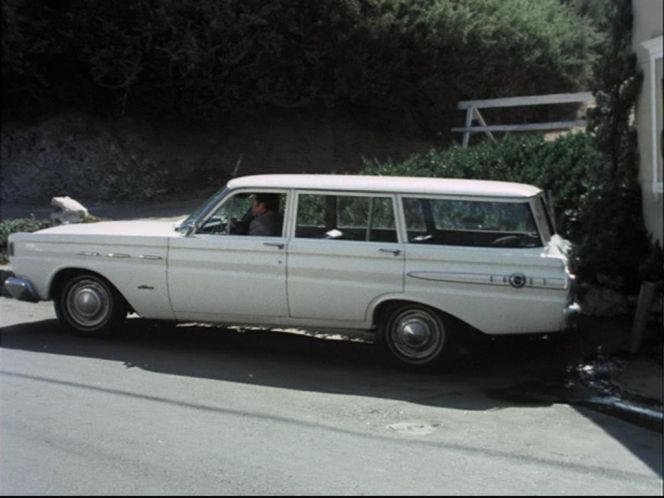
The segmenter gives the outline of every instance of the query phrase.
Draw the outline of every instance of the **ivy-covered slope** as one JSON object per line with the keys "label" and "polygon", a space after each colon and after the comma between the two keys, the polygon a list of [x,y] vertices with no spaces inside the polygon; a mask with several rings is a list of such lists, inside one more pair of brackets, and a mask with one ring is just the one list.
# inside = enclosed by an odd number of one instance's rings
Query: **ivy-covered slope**
{"label": "ivy-covered slope", "polygon": [[82,0],[48,3],[35,0],[2,0],[2,99],[5,111],[24,112],[58,104],[125,111],[139,107],[191,117],[215,119],[227,111],[259,106],[352,105],[362,108],[397,109],[426,130],[440,129],[440,116],[452,110],[459,99],[570,91],[585,88],[598,35],[592,23],[569,3],[558,0],[331,0],[313,2],[309,0],[135,0],[124,2]]}

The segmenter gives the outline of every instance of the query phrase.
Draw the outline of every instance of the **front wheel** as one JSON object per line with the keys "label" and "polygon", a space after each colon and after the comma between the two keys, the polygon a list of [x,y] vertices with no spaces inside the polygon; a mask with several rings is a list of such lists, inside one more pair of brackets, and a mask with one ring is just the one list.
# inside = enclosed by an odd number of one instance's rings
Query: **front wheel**
{"label": "front wheel", "polygon": [[101,277],[91,274],[77,275],[65,282],[55,300],[55,310],[62,327],[71,332],[88,335],[110,335],[125,318],[128,310],[123,298],[111,284]]}
{"label": "front wheel", "polygon": [[392,356],[401,362],[412,366],[425,367],[434,365],[450,347],[451,329],[446,325],[446,321],[440,313],[427,307],[407,304],[394,309],[382,324],[379,331],[382,343],[388,349]]}

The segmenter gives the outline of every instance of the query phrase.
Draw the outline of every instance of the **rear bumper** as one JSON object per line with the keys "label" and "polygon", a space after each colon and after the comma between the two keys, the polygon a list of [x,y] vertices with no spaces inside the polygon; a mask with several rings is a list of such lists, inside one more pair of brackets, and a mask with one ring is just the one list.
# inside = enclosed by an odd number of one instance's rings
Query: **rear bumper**
{"label": "rear bumper", "polygon": [[564,316],[564,322],[565,328],[575,328],[578,322],[578,317],[581,312],[581,307],[579,303],[575,302],[565,307],[563,312]]}
{"label": "rear bumper", "polygon": [[32,284],[29,280],[17,277],[9,277],[4,281],[4,285],[12,297],[18,300],[32,302],[38,302],[40,299]]}

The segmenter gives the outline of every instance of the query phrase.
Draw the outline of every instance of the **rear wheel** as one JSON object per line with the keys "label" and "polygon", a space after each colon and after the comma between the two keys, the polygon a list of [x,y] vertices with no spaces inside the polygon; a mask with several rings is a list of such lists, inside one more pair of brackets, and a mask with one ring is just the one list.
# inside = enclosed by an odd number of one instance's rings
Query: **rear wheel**
{"label": "rear wheel", "polygon": [[437,311],[421,305],[406,304],[393,309],[387,316],[380,327],[380,337],[383,344],[392,356],[404,364],[421,367],[431,366],[437,363],[450,348],[451,330],[447,324],[447,320]]}
{"label": "rear wheel", "polygon": [[55,299],[55,310],[62,326],[70,332],[87,335],[110,335],[126,317],[128,309],[125,301],[115,288],[102,277],[91,274],[83,274],[71,278],[64,283]]}

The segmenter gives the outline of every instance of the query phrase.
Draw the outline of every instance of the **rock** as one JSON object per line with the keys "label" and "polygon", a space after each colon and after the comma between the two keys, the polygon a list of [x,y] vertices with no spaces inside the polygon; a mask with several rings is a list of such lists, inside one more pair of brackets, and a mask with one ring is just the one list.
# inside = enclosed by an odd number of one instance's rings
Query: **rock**
{"label": "rock", "polygon": [[628,302],[627,297],[623,294],[614,290],[606,288],[592,287],[583,295],[581,305],[584,314],[604,317],[615,316],[627,313],[628,309]]}
{"label": "rock", "polygon": [[74,223],[81,222],[85,217],[89,215],[87,208],[74,199],[73,199],[68,196],[62,197],[53,197],[51,201],[51,205],[56,208],[56,211],[51,214],[51,219],[61,223]]}

